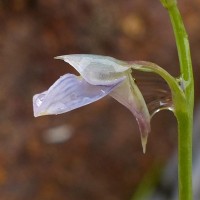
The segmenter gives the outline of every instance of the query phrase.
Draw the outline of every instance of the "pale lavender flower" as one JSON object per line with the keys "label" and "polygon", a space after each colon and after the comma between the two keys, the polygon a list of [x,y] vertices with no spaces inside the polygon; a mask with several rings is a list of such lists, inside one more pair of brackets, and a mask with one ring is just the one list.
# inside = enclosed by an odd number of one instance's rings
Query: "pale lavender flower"
{"label": "pale lavender flower", "polygon": [[111,57],[94,55],[78,54],[72,55],[57,56],[56,59],[61,59],[73,66],[80,74],[80,76],[76,76],[72,74],[66,74],[58,79],[47,91],[37,94],[33,98],[34,117],[45,115],[61,114],[91,103],[96,101],[108,95],[112,97],[129,109],[133,114],[135,116],[138,123],[141,135],[143,150],[145,153],[148,134],[150,131],[150,115],[147,106],[141,93],[134,81],[131,74],[131,66],[127,62],[118,60]]}

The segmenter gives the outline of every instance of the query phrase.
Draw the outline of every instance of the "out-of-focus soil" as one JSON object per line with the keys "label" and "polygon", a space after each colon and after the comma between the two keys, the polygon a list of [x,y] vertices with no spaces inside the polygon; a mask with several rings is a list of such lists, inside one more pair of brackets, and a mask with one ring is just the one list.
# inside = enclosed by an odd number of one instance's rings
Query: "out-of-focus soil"
{"label": "out-of-focus soil", "polygon": [[[170,156],[176,149],[177,140],[176,121],[172,113],[164,111],[155,116],[152,121],[152,129],[147,148],[147,153],[143,155],[140,142],[139,132],[136,121],[128,110],[109,97],[95,103],[59,116],[49,116],[34,118],[32,108],[32,96],[45,90],[60,76],[66,73],[76,73],[70,66],[63,62],[54,60],[53,56],[76,53],[87,53],[108,55],[125,60],[146,60],[154,62],[165,68],[174,76],[178,76],[178,60],[172,32],[167,13],[161,6],[159,1],[133,0],[118,0],[112,1],[100,0],[75,0],[71,1],[65,0],[0,0],[0,111],[0,200],[7,200],[103,200],[128,200],[136,189],[140,181],[146,173],[156,166],[162,167]],[[200,50],[200,0],[186,1],[180,1],[180,6],[190,38],[194,69],[196,88],[196,100],[199,100]]]}

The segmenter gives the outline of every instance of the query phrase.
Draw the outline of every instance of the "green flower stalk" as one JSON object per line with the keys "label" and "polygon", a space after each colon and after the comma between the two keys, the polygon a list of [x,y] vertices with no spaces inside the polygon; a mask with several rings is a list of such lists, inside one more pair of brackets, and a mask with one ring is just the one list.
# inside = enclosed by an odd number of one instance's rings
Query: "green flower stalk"
{"label": "green flower stalk", "polygon": [[171,21],[176,41],[177,48],[180,65],[180,73],[181,71],[180,80],[182,86],[185,98],[180,102],[184,105],[180,105],[179,109],[175,109],[175,113],[178,123],[178,173],[179,195],[179,200],[192,200],[192,143],[193,121],[194,94],[194,87],[193,72],[190,51],[189,43],[187,33],[184,26],[179,10],[177,6],[177,0],[161,0],[161,2],[168,11]]}

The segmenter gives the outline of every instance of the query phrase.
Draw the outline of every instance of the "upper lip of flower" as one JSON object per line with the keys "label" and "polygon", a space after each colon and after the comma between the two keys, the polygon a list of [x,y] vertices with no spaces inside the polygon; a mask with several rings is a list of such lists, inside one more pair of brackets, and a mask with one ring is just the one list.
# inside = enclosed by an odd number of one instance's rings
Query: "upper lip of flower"
{"label": "upper lip of flower", "polygon": [[143,149],[144,153],[148,134],[150,131],[150,115],[147,106],[141,93],[134,81],[131,75],[131,68],[127,62],[118,60],[113,57],[84,54],[76,54],[72,55],[57,56],[56,59],[61,59],[73,66],[80,74],[82,76],[76,76],[71,74],[67,74],[59,78],[48,90],[33,97],[33,103],[34,115],[35,117],[43,115],[56,114],[60,114],[80,107],[96,101],[102,98],[108,94],[125,106],[133,113],[136,118],[139,125],[142,141]]}
{"label": "upper lip of flower", "polygon": [[124,73],[125,72],[131,68],[126,65],[126,62],[118,60],[114,58],[107,56],[94,55],[86,54],[71,54],[73,55],[68,55],[58,56],[54,58],[63,60],[68,63],[76,69],[85,80],[89,83],[93,85],[111,85],[118,82],[118,79],[121,78]]}

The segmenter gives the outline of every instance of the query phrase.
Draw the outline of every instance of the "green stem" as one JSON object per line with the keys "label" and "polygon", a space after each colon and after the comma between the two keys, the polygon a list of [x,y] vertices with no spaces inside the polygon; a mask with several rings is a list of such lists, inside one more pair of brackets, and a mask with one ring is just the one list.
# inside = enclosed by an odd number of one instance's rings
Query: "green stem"
{"label": "green stem", "polygon": [[190,114],[186,112],[180,112],[176,114],[178,121],[178,133],[179,131],[178,138],[179,143],[178,148],[178,157],[179,155],[178,162],[178,173],[179,193],[179,199],[182,200],[192,200],[192,136],[191,138],[192,132],[192,123],[190,118]]}
{"label": "green stem", "polygon": [[189,43],[187,34],[179,11],[177,7],[177,3],[176,0],[161,0],[161,2],[166,9],[168,10],[172,25],[175,36],[178,53],[180,65],[181,77],[185,96],[184,105],[186,105],[177,111],[175,107],[175,114],[177,118],[178,124],[178,167],[179,199],[182,200],[192,200],[192,133],[193,117],[194,95],[194,84],[192,66]]}

